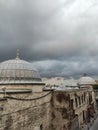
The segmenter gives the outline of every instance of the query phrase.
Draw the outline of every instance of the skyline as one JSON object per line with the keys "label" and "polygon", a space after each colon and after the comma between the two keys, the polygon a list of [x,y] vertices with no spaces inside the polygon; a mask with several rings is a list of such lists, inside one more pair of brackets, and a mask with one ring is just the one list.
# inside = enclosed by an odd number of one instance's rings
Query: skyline
{"label": "skyline", "polygon": [[9,2],[6,0],[1,0],[0,3],[0,58],[0,62],[11,59],[15,58],[17,49],[21,50],[20,51],[20,58],[28,61],[32,63],[35,68],[39,70],[41,76],[46,77],[64,76],[65,77],[80,77],[83,73],[87,73],[89,75],[93,77],[98,77],[98,66],[97,68],[98,60],[98,35],[97,37],[98,29],[98,25],[97,21],[98,17],[98,2],[94,0],[86,0],[88,1],[82,0],[43,0],[39,1],[39,0],[9,0]]}

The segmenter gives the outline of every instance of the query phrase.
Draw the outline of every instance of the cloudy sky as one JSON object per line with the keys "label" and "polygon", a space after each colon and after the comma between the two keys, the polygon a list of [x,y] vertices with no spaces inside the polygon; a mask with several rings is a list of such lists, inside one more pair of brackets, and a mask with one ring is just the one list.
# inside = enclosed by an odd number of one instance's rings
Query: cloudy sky
{"label": "cloudy sky", "polygon": [[16,57],[16,50],[19,49],[20,51],[20,58],[32,62],[33,66],[37,68],[40,72],[41,76],[45,77],[60,76],[64,76],[69,78],[72,77],[80,77],[83,73],[87,73],[92,76],[98,78],[98,0],[0,0],[0,60],[1,62],[5,60],[12,59]]}

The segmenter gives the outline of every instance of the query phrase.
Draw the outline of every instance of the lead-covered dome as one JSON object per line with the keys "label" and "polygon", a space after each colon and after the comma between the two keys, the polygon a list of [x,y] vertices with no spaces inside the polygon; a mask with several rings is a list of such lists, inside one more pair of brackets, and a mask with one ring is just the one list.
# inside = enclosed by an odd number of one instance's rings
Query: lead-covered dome
{"label": "lead-covered dome", "polygon": [[15,59],[9,60],[8,60],[0,63],[0,84],[27,84],[25,83],[29,84],[42,82],[41,81],[41,79],[39,74],[37,70],[32,67],[32,64],[26,61],[22,60],[18,58]]}
{"label": "lead-covered dome", "polygon": [[82,77],[78,80],[78,84],[81,85],[91,85],[96,84],[95,80],[94,79],[90,77],[85,74],[84,73],[83,77]]}

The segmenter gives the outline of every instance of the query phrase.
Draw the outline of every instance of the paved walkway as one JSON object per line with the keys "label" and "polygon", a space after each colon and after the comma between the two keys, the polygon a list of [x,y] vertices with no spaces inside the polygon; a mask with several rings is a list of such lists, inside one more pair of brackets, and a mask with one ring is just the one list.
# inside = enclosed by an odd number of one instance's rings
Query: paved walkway
{"label": "paved walkway", "polygon": [[90,123],[84,124],[82,128],[80,129],[83,130],[98,130],[98,114],[95,114],[94,118],[91,119]]}
{"label": "paved walkway", "polygon": [[98,130],[98,116],[94,123],[92,127],[91,126],[90,130]]}

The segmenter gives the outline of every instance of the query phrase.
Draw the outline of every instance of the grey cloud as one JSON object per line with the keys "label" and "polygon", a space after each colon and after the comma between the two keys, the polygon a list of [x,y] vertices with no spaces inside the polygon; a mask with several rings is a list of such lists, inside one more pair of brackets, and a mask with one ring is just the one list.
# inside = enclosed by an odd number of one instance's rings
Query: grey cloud
{"label": "grey cloud", "polygon": [[94,61],[92,60],[86,61],[88,60],[84,60],[84,62],[78,61],[61,61],[63,62],[59,61],[55,61],[51,60],[50,61],[46,61],[34,62],[32,64],[34,67],[38,69],[41,75],[41,76],[45,77],[49,77],[53,76],[51,77],[58,76],[63,76],[67,78],[71,77],[78,78],[82,76],[83,74],[84,73],[88,73],[86,74],[93,76],[91,77],[97,76],[98,73],[96,72],[97,68],[97,60],[96,63],[94,59]]}
{"label": "grey cloud", "polygon": [[97,59],[98,52],[97,50],[98,46],[97,41],[98,43],[98,27],[97,29],[98,23],[98,2],[94,0],[50,0],[40,0],[42,1],[36,0],[9,0],[9,2],[6,0],[1,0],[0,3],[0,59],[1,61],[13,58],[16,56],[16,50],[20,48],[20,56],[21,58],[29,61],[34,62],[34,66],[38,68],[40,72],[43,76],[70,76],[79,75],[83,72],[87,72],[91,75],[97,75],[97,65],[98,57]]}

